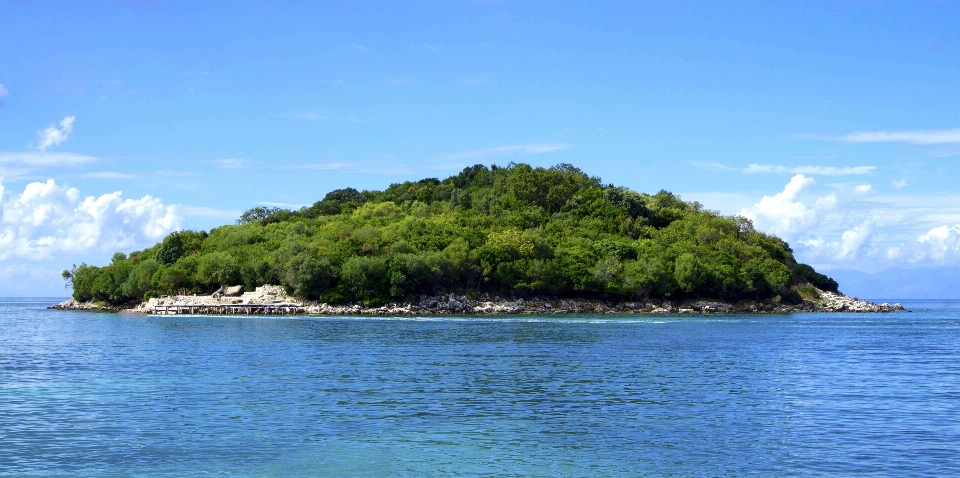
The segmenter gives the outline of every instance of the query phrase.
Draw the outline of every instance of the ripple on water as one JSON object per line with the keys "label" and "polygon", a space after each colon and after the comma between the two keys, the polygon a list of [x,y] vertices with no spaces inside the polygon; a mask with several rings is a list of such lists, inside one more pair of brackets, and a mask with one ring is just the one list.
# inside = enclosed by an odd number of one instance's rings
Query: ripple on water
{"label": "ripple on water", "polygon": [[878,315],[833,314],[734,316],[375,317],[246,317],[152,316],[46,311],[44,301],[0,302],[0,475],[111,475],[180,476],[186,472],[219,475],[351,475],[372,476],[445,475],[604,476],[844,474],[955,475],[960,471],[954,445],[960,441],[959,309],[943,307],[927,312]]}

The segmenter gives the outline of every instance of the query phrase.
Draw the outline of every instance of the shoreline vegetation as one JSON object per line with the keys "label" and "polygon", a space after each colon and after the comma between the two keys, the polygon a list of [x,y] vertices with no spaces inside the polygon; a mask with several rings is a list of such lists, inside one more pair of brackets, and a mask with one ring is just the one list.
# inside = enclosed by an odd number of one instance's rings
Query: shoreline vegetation
{"label": "shoreline vegetation", "polygon": [[394,184],[382,191],[339,189],[329,193],[320,201],[296,211],[259,207],[244,212],[236,223],[205,231],[178,231],[152,247],[131,253],[117,252],[106,267],[82,264],[62,273],[73,290],[72,300],[54,307],[64,309],[157,311],[156,307],[194,306],[192,310],[267,312],[292,310],[321,314],[364,314],[632,312],[777,312],[831,310],[900,310],[843,297],[836,281],[795,260],[790,246],[780,238],[755,230],[750,220],[740,216],[727,217],[663,190],[651,195],[605,183],[566,163],[548,168],[511,163],[504,167],[476,165],[441,181],[435,178]]}

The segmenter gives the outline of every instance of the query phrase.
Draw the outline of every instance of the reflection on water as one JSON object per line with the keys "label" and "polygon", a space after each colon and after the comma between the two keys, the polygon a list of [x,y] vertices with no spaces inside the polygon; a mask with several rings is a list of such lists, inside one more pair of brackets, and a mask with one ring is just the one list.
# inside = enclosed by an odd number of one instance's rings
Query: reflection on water
{"label": "reflection on water", "polygon": [[300,318],[149,316],[52,311],[42,309],[51,302],[3,300],[0,308],[0,475],[181,475],[186,472],[219,475],[338,475],[371,476],[445,475],[604,476],[844,474],[955,475],[960,471],[955,445],[960,441],[960,308],[956,301],[907,304],[915,312],[883,315],[821,314],[754,316],[580,316],[488,318]]}

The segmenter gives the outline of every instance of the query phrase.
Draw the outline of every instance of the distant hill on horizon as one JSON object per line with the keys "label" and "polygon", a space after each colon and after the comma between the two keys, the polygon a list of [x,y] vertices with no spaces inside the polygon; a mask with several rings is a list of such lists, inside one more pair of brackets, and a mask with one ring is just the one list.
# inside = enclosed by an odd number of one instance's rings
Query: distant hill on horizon
{"label": "distant hill on horizon", "polygon": [[941,267],[937,268],[889,269],[873,274],[859,271],[838,269],[829,271],[830,276],[839,282],[839,290],[848,295],[864,299],[879,300],[920,299],[960,299],[960,290],[956,286],[960,281],[960,267]]}

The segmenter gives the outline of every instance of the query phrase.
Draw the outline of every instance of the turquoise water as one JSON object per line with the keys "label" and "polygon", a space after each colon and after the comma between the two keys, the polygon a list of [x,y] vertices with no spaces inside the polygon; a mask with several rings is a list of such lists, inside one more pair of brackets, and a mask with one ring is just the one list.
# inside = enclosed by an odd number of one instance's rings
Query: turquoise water
{"label": "turquoise water", "polygon": [[912,312],[889,314],[811,314],[752,316],[593,316],[397,319],[302,317],[298,318],[147,316],[45,310],[55,299],[0,299],[0,475],[207,476],[794,476],[820,475],[941,476],[960,474],[960,301],[905,302]]}

